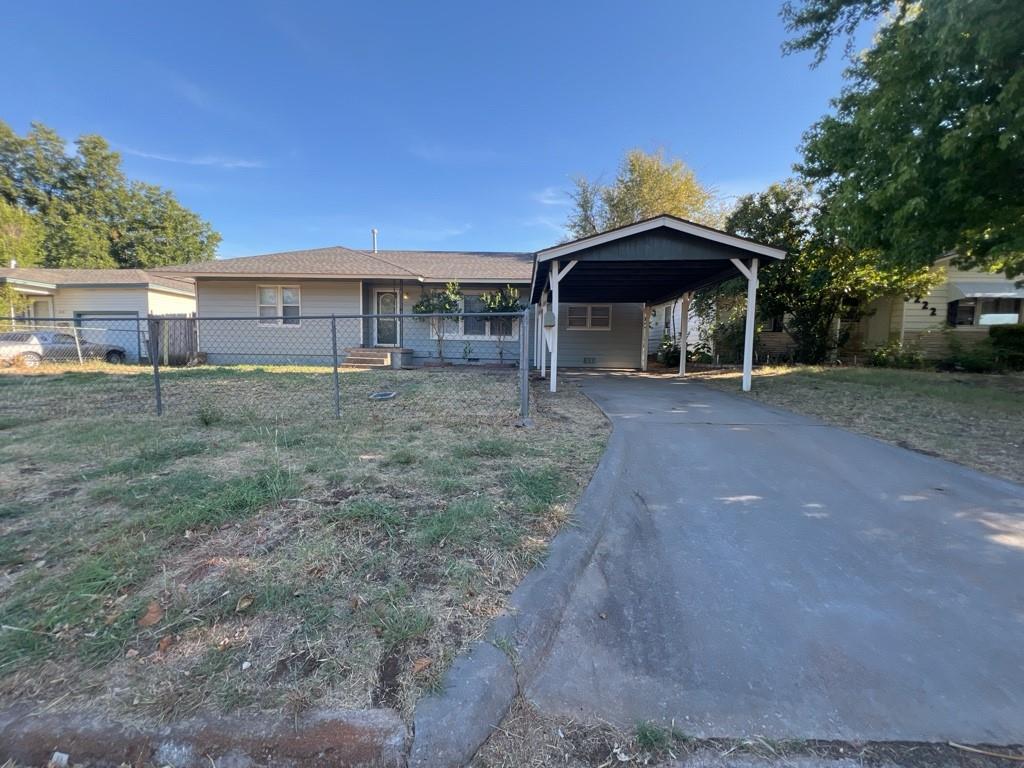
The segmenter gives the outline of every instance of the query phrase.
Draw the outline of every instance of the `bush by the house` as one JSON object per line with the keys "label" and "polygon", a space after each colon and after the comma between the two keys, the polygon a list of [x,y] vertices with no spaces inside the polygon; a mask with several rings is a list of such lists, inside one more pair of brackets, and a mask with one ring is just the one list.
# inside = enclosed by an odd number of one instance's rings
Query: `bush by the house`
{"label": "bush by the house", "polygon": [[678,366],[680,359],[680,345],[667,333],[663,335],[656,357],[657,361],[661,364],[669,367]]}
{"label": "bush by the house", "polygon": [[1024,324],[992,326],[989,331],[989,338],[995,357],[1002,365],[1011,370],[1024,370]]}
{"label": "bush by the house", "polygon": [[948,346],[949,350],[948,354],[939,361],[936,367],[940,370],[955,371],[973,373],[991,373],[1004,370],[1006,366],[997,355],[995,347],[991,339],[985,339],[973,345],[965,347],[955,335],[950,334]]}
{"label": "bush by the house", "polygon": [[886,344],[870,350],[867,360],[869,366],[908,369],[919,369],[925,367],[925,362],[923,354],[919,349],[911,345],[904,344],[898,340],[893,340]]}

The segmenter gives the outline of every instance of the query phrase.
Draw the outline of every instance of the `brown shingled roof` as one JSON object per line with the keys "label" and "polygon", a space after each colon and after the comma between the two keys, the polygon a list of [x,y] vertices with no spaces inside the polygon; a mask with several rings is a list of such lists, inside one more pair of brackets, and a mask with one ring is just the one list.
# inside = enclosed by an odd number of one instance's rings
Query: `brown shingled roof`
{"label": "brown shingled roof", "polygon": [[532,276],[533,253],[513,252],[406,251],[391,250],[381,250],[375,253],[365,252],[402,268],[416,275],[432,281],[449,280],[507,280],[513,282],[528,282]]}
{"label": "brown shingled roof", "polygon": [[241,275],[295,275],[357,277],[411,277],[406,272],[362,252],[338,246],[322,248],[240,257],[173,266],[161,269],[165,274],[180,273],[197,276]]}
{"label": "brown shingled roof", "polygon": [[141,269],[82,269],[18,268],[0,268],[0,281],[19,280],[65,287],[78,286],[116,285],[120,286],[159,287],[194,293],[194,281],[186,275],[177,276],[157,274]]}
{"label": "brown shingled roof", "polygon": [[410,279],[423,279],[430,282],[448,280],[529,282],[532,276],[533,254],[512,252],[413,251],[397,250],[382,250],[375,252],[334,246],[322,248],[225,259],[163,268],[164,274],[180,273],[198,277],[284,275],[290,276]]}

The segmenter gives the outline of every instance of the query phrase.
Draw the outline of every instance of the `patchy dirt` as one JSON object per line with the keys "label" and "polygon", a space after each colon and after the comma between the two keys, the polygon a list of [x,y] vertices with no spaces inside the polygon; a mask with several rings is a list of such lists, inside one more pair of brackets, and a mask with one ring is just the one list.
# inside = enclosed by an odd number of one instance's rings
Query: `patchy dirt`
{"label": "patchy dirt", "polygon": [[613,766],[648,766],[666,768],[692,765],[721,766],[730,765],[726,760],[750,759],[753,766],[789,766],[798,758],[812,758],[818,761],[852,761],[852,765],[885,768],[1004,768],[1024,761],[1024,745],[962,745],[909,742],[862,742],[749,739],[696,739],[671,725],[641,724],[631,732],[624,732],[606,724],[586,723],[546,716],[519,698],[508,716],[474,757],[471,768],[543,768],[556,765],[568,768],[609,768]]}

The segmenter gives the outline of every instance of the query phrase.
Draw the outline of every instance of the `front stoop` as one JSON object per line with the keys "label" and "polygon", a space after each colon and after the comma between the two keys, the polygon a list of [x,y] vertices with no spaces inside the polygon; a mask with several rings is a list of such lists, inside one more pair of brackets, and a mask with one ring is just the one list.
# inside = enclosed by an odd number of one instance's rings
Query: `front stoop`
{"label": "front stoop", "polygon": [[0,712],[0,761],[11,760],[27,765],[46,765],[56,751],[68,755],[69,763],[96,766],[145,765],[173,766],[177,768],[209,768],[210,764],[252,768],[259,766],[290,768],[315,765],[319,768],[403,767],[410,733],[394,710],[332,710],[312,712],[297,718],[266,715],[199,717],[165,726],[139,727],[84,714],[65,713],[36,715],[30,710]]}
{"label": "front stoop", "polygon": [[407,356],[411,353],[410,349],[394,347],[356,347],[346,350],[346,356],[342,362],[343,366],[370,369],[400,367]]}

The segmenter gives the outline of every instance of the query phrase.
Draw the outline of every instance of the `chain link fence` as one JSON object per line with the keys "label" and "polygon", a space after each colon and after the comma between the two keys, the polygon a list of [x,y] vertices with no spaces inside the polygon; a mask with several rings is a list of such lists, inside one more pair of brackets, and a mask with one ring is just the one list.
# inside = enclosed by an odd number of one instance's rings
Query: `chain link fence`
{"label": "chain link fence", "polygon": [[188,415],[211,421],[230,415],[279,421],[291,417],[344,417],[373,407],[424,417],[443,411],[477,423],[528,418],[529,318],[523,313],[307,315],[199,317],[100,318],[5,320],[0,327],[0,418],[57,417],[78,413],[120,415],[152,413],[168,417]]}

